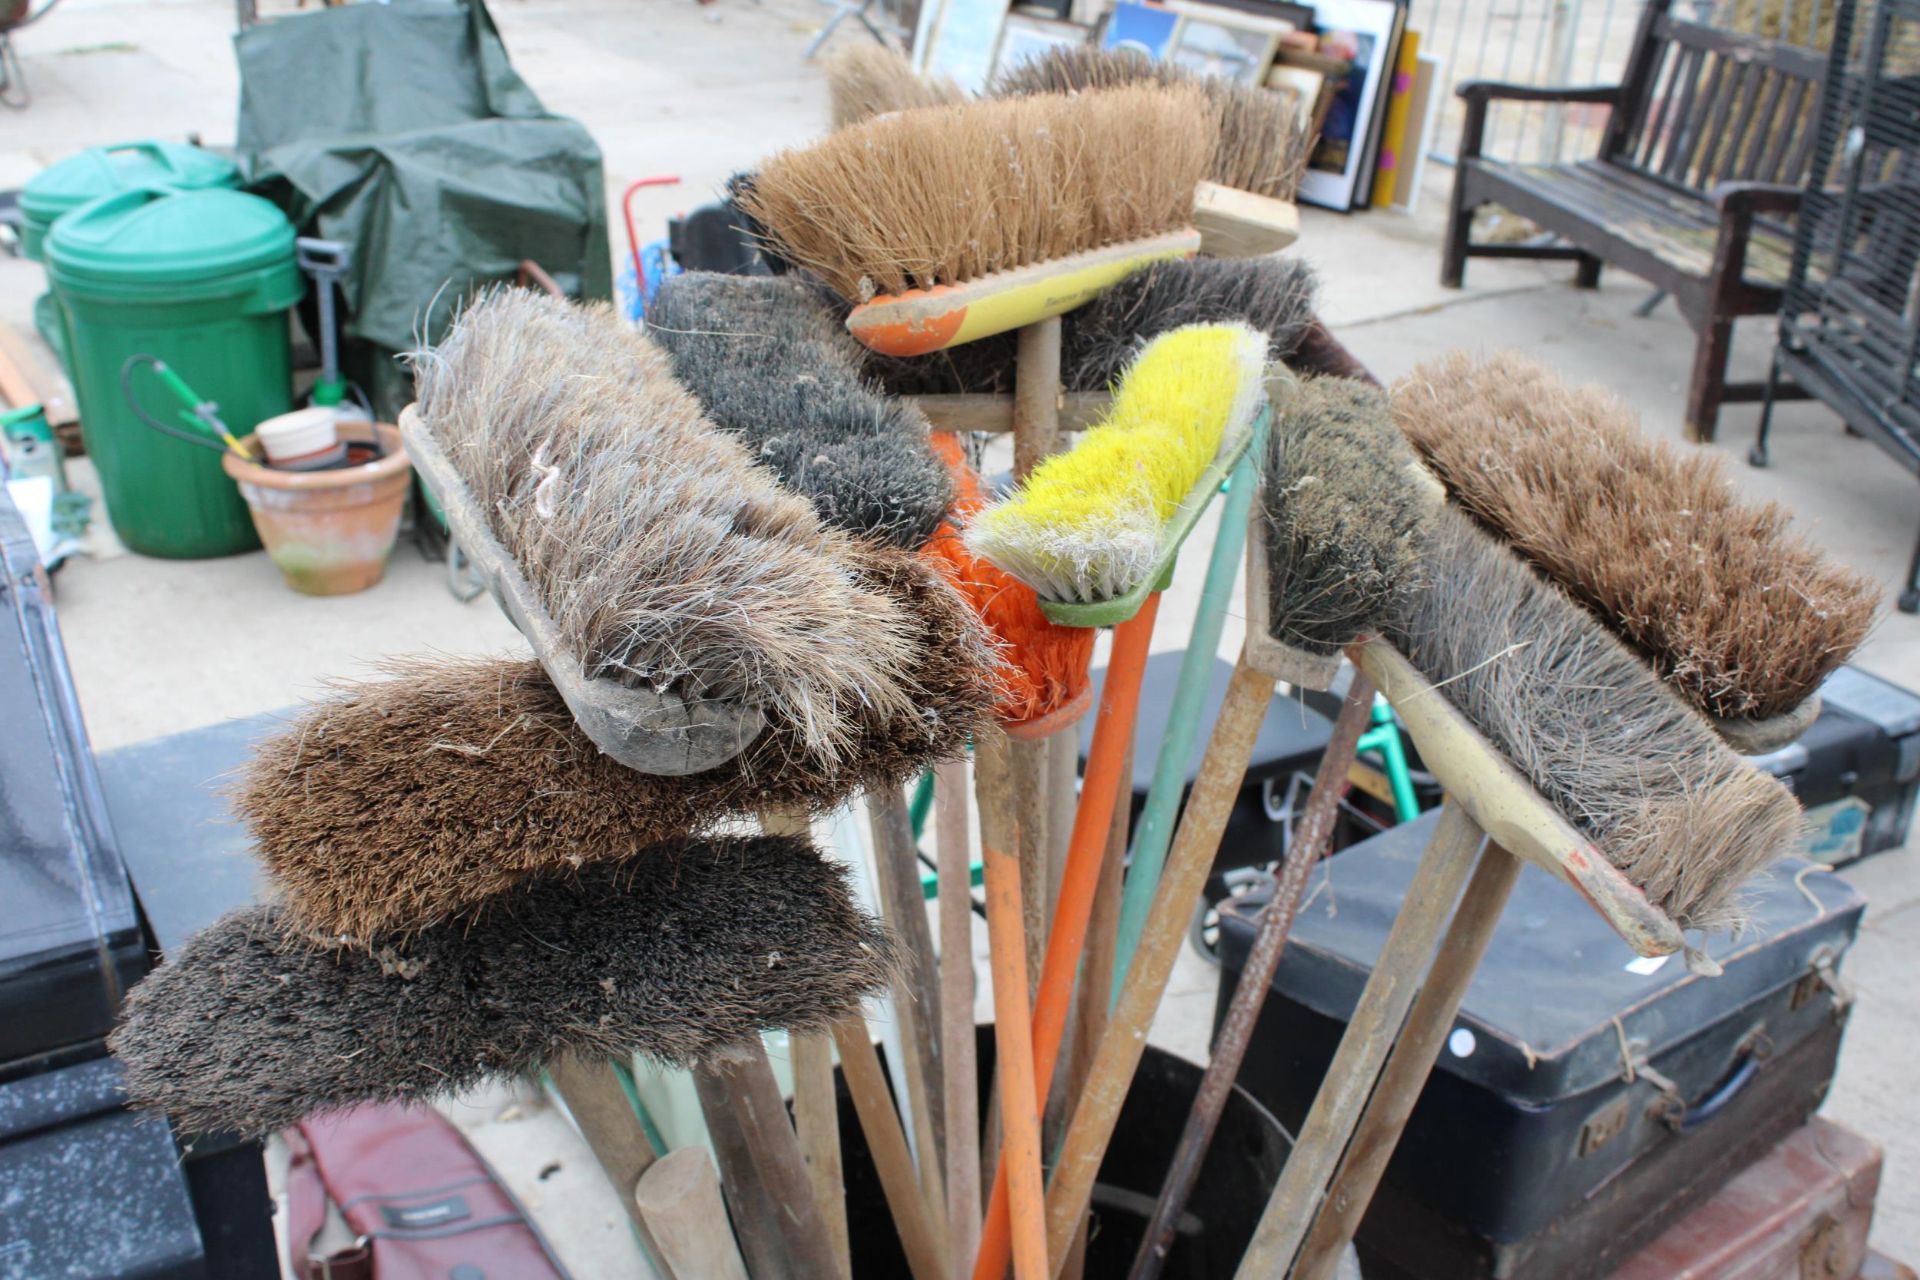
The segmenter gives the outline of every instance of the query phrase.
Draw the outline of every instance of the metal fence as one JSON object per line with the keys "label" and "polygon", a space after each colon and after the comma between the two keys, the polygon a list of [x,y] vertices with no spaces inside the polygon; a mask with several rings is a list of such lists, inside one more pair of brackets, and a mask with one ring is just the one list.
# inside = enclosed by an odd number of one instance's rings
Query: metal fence
{"label": "metal fence", "polygon": [[[1542,85],[1616,84],[1624,72],[1644,0],[1434,0],[1427,5],[1416,2],[1409,24],[1421,32],[1421,50],[1441,59],[1440,73],[1449,90],[1431,136],[1431,157],[1446,163],[1456,158],[1462,109],[1450,88],[1468,80],[1493,80]],[[1504,160],[1551,161],[1594,152],[1608,112],[1604,107],[1502,103],[1490,114],[1484,153]],[[1678,0],[1675,16],[1818,48],[1830,42],[1835,0]]]}

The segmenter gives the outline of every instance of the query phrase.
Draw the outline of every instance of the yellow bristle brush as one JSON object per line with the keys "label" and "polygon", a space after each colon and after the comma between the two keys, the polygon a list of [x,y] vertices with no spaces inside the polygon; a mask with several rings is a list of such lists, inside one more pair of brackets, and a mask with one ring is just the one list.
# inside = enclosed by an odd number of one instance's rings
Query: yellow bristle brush
{"label": "yellow bristle brush", "polygon": [[[968,531],[969,548],[1032,586],[1052,621],[1079,627],[1114,626],[1114,638],[1034,1007],[1031,1033],[1037,1097],[1046,1097],[1063,1035],[1134,719],[1160,592],[1169,582],[1181,544],[1252,439],[1264,404],[1265,335],[1243,324],[1178,328],[1150,342],[1122,378],[1108,415],[1071,450],[1044,459],[1009,498],[981,512]],[[1008,1160],[1020,1157],[1010,1141],[1000,1164],[974,1274],[976,1280],[1003,1275],[1030,1205],[1010,1206]]]}

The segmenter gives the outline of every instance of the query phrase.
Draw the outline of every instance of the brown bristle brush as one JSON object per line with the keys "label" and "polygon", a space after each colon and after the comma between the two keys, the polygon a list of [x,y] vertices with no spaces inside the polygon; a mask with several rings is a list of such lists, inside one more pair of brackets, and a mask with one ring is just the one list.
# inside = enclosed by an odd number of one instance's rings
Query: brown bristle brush
{"label": "brown bristle brush", "polygon": [[1176,63],[1155,59],[1131,49],[1078,45],[1052,47],[1000,76],[993,91],[1003,97],[1076,93],[1143,84],[1201,87],[1219,115],[1219,134],[1213,160],[1196,194],[1193,218],[1203,237],[1202,254],[1218,257],[1255,257],[1283,249],[1297,238],[1299,226],[1294,200],[1312,144],[1297,95],[1196,74]]}
{"label": "brown bristle brush", "polygon": [[[905,673],[912,654],[912,624],[896,605],[862,584],[844,536],[824,527],[804,501],[782,490],[735,438],[714,429],[691,394],[673,378],[667,357],[607,307],[583,307],[524,291],[498,289],[468,305],[439,347],[416,356],[417,404],[401,424],[464,543],[489,543],[495,583],[587,732],[605,749],[632,746],[622,761],[652,772],[694,772],[737,754],[767,720],[795,728],[808,751],[831,760],[850,753],[864,715],[911,716],[916,694]],[[576,695],[581,687],[636,690],[667,705],[651,722],[636,716],[631,743],[611,743]],[[719,750],[697,754],[671,731],[716,709],[734,708],[744,724]],[[653,736],[669,738],[671,760],[663,764],[645,750]]]}
{"label": "brown bristle brush", "polygon": [[825,64],[829,92],[831,124],[837,129],[895,111],[963,102],[966,93],[949,77],[920,75],[905,56],[888,46],[864,43],[850,46],[833,55]]}
{"label": "brown bristle brush", "polygon": [[663,280],[647,315],[647,332],[671,357],[675,375],[701,402],[714,425],[741,438],[755,457],[773,470],[781,484],[810,500],[824,523],[858,537],[878,539],[911,550],[921,547],[945,517],[954,487],[945,467],[929,445],[927,419],[908,403],[879,394],[864,383],[865,350],[848,334],[824,293],[795,278],[686,273]]}
{"label": "brown bristle brush", "polygon": [[1417,593],[1386,633],[1407,658],[1646,898],[1685,929],[1721,929],[1741,924],[1740,886],[1751,874],[1795,849],[1801,833],[1801,810],[1784,785],[1733,751],[1697,712],[1604,625],[1459,509],[1441,505],[1432,516],[1427,589]]}
{"label": "brown bristle brush", "polygon": [[297,929],[278,907],[258,906],[231,913],[194,937],[131,991],[109,1046],[122,1063],[131,1104],[166,1111],[183,1130],[263,1136],[313,1113],[374,1101],[421,1101],[452,1095],[485,1080],[522,1075],[567,1053],[624,1058],[636,1053],[676,1066],[754,1044],[765,1030],[822,1031],[886,986],[897,959],[889,933],[856,906],[844,870],[799,839],[739,838],[665,843],[618,863],[547,872],[473,919],[448,923],[373,950],[332,948]]}
{"label": "brown bristle brush", "polygon": [[1643,434],[1631,409],[1605,388],[1572,388],[1547,366],[1510,351],[1483,359],[1457,352],[1419,367],[1395,386],[1396,420],[1457,501],[1633,645],[1677,692],[1709,715],[1728,720],[1765,720],[1799,709],[1864,640],[1876,614],[1880,592],[1871,580],[1832,561],[1792,528],[1790,514],[1777,504],[1743,501],[1726,474],[1723,457],[1704,449],[1679,449]]}
{"label": "brown bristle brush", "polygon": [[259,748],[242,777],[235,804],[257,841],[258,855],[284,893],[288,917],[319,936],[375,940],[412,932],[480,906],[536,875],[629,858],[648,845],[771,809],[826,812],[865,787],[898,786],[937,760],[957,757],[994,707],[996,663],[971,612],[956,592],[916,556],[885,546],[856,546],[851,553],[864,586],[911,623],[910,658],[897,676],[914,694],[910,710],[855,707],[846,751],[829,758],[810,748],[800,727],[776,717],[742,756],[689,777],[648,775],[625,767],[597,751],[536,663],[510,660],[423,660],[400,666],[392,679],[358,684],[317,705]]}
{"label": "brown bristle brush", "polygon": [[1191,255],[1199,241],[1190,228],[1194,188],[1213,158],[1218,111],[1196,87],[1131,86],[1106,92],[981,101],[898,112],[837,131],[812,146],[775,155],[736,196],[741,207],[762,226],[780,256],[812,272],[855,306],[848,327],[865,345],[894,354],[919,354],[1032,324],[1083,304],[1129,271],[1156,259]]}

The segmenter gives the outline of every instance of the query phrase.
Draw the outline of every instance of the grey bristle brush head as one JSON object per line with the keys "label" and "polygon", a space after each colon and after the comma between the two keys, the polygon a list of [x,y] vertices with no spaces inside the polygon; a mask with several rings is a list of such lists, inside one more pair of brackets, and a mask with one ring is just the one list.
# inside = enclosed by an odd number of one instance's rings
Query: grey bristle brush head
{"label": "grey bristle brush head", "polygon": [[675,1066],[750,1042],[767,1029],[822,1030],[886,987],[898,964],[889,932],[856,906],[844,871],[798,838],[753,838],[682,842],[649,850],[625,863],[546,877],[494,902],[483,916],[371,949],[331,949],[290,927],[277,908],[260,905],[230,914],[195,936],[130,992],[109,1046],[122,1063],[131,1104],[165,1112],[186,1132],[262,1136],[311,1114],[374,1101],[420,1101],[452,1095],[489,1079],[525,1074],[567,1053],[622,1058],[635,1053]]}
{"label": "grey bristle brush head", "polygon": [[576,723],[537,663],[513,660],[423,659],[390,666],[391,678],[344,687],[260,746],[239,780],[234,801],[294,923],[324,937],[367,940],[418,931],[508,893],[531,877],[632,858],[646,846],[776,808],[828,811],[864,787],[898,786],[937,760],[960,756],[970,735],[988,724],[997,694],[997,668],[970,607],[921,557],[876,545],[861,550],[867,581],[916,620],[913,709],[889,715],[872,706],[856,709],[854,743],[844,759],[827,759],[810,750],[796,726],[776,719],[741,756],[697,775],[659,776],[638,773],[601,754]]}
{"label": "grey bristle brush head", "polygon": [[1176,63],[1152,58],[1135,50],[1085,44],[1055,46],[1021,62],[998,78],[993,89],[998,96],[1069,93],[1142,84],[1200,86],[1220,114],[1219,142],[1206,177],[1224,186],[1287,200],[1294,198],[1307,157],[1309,140],[1295,95],[1197,74]]}
{"label": "grey bristle brush head", "polygon": [[835,53],[826,63],[832,126],[838,128],[893,111],[964,101],[966,93],[949,77],[920,75],[904,55],[890,47],[862,42]]}
{"label": "grey bristle brush head", "polygon": [[1301,383],[1279,406],[1263,463],[1260,532],[1265,539],[1271,638],[1311,654],[1328,655],[1379,627],[1402,608],[1419,587],[1424,564],[1423,529],[1436,500],[1415,478],[1413,453],[1394,425],[1386,392],[1365,382],[1319,377]]}
{"label": "grey bristle brush head", "polygon": [[668,357],[606,306],[583,307],[523,290],[496,290],[468,305],[439,346],[416,357],[418,411],[587,674],[684,698],[753,705],[800,728],[810,749],[830,756],[850,748],[861,709],[873,705],[892,715],[910,712],[911,619],[860,583],[847,555],[853,540],[822,525],[806,502],[782,489],[735,437],[715,429],[691,394],[673,378]]}
{"label": "grey bristle brush head", "polygon": [[1736,927],[1744,918],[1738,888],[1750,875],[1797,847],[1802,823],[1799,807],[1783,785],[1731,750],[1707,724],[1610,631],[1462,512],[1444,505],[1432,515],[1427,589],[1416,593],[1388,634],[1408,658],[1629,880],[1686,929]]}
{"label": "grey bristle brush head", "polygon": [[[1103,392],[1116,382],[1146,340],[1188,324],[1241,322],[1269,335],[1269,361],[1291,362],[1313,323],[1318,286],[1312,269],[1299,259],[1271,256],[1247,259],[1191,259],[1166,261],[1129,275],[1088,304],[1063,317],[1062,380],[1066,391]],[[1009,333],[911,359],[868,355],[868,372],[892,395],[1011,393],[1013,389],[1014,337]]]}
{"label": "grey bristle brush head", "polygon": [[675,375],[701,401],[714,425],[736,434],[785,486],[808,497],[824,522],[849,533],[912,549],[923,545],[944,518],[953,501],[952,478],[927,441],[928,423],[917,409],[866,386],[863,349],[816,290],[796,278],[687,273],[664,279],[648,312],[648,334],[671,355]]}
{"label": "grey bristle brush head", "polygon": [[1636,646],[1679,692],[1712,715],[1763,719],[1795,709],[1860,646],[1875,618],[1880,593],[1873,580],[1831,560],[1793,527],[1790,513],[1778,504],[1742,501],[1727,474],[1723,457],[1708,450],[1680,449],[1644,434],[1627,404],[1601,387],[1572,387],[1551,369],[1516,351],[1480,358],[1459,352],[1428,362],[1395,385],[1395,408],[1400,424],[1458,501]]}

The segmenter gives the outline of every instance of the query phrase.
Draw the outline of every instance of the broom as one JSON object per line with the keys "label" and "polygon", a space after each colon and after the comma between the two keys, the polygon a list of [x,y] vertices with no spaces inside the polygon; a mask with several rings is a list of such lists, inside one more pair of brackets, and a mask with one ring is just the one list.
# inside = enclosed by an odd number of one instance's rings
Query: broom
{"label": "broom", "polygon": [[1480,360],[1459,352],[1418,367],[1395,387],[1395,410],[1401,426],[1459,503],[1632,645],[1679,694],[1707,714],[1728,721],[1768,720],[1804,708],[1810,721],[1816,689],[1862,642],[1875,617],[1879,591],[1869,579],[1830,560],[1791,527],[1789,513],[1775,503],[1746,503],[1737,496],[1720,456],[1704,450],[1680,450],[1642,434],[1629,407],[1602,387],[1573,388],[1537,361],[1510,351]]}
{"label": "broom", "polygon": [[[1413,474],[1411,451],[1394,427],[1387,397],[1377,386],[1341,379],[1315,379],[1291,391],[1268,381],[1279,421],[1263,465],[1262,508],[1255,519],[1255,554],[1249,566],[1249,620],[1265,630],[1244,649],[1231,688],[1243,692],[1247,702],[1222,707],[1218,724],[1259,726],[1277,677],[1325,688],[1345,644],[1377,630],[1419,584],[1423,521],[1433,500]],[[1334,727],[1242,978],[1238,983],[1130,1272],[1133,1280],[1158,1276],[1246,1052],[1313,867],[1328,848],[1358,738],[1371,716],[1373,685],[1357,671]],[[1178,949],[1179,917],[1207,874],[1250,757],[1251,737],[1246,751],[1209,748],[1179,832],[1185,858],[1176,858],[1165,898],[1152,901],[1165,932],[1146,946],[1149,961],[1132,975],[1139,994],[1116,983],[1115,998],[1128,1001],[1130,1015],[1151,1017]],[[1145,1023],[1117,1019],[1118,1035],[1102,1045],[1094,1107],[1122,1098],[1137,1066]],[[1098,1162],[1113,1120],[1090,1110],[1074,1135],[1071,1179]]]}
{"label": "broom", "polygon": [[296,927],[277,906],[253,907],[229,914],[193,938],[131,990],[109,1046],[122,1063],[131,1104],[165,1111],[186,1132],[262,1136],[311,1114],[373,1101],[423,1101],[456,1093],[486,1080],[523,1074],[566,1054],[600,1057],[637,1053],[677,1065],[753,1044],[767,1029],[825,1030],[887,984],[898,957],[890,935],[855,906],[843,871],[800,840],[756,838],[682,841],[652,848],[624,861],[540,876],[472,920],[446,923],[374,948],[334,948]]}
{"label": "broom", "polygon": [[1202,237],[1201,253],[1214,257],[1247,258],[1273,253],[1291,244],[1299,235],[1298,209],[1292,204],[1312,142],[1303,122],[1297,95],[1195,74],[1176,63],[1154,59],[1134,49],[1058,45],[1018,64],[998,79],[993,90],[1000,96],[1079,93],[1142,84],[1200,87],[1219,115],[1219,133],[1213,161],[1195,194],[1193,220]]}
{"label": "broom", "polygon": [[606,308],[584,308],[521,290],[485,294],[464,311],[440,346],[415,358],[418,403],[402,429],[468,551],[482,561],[586,732],[624,763],[651,772],[697,773],[740,753],[770,717],[798,727],[808,750],[834,760],[850,749],[863,708],[912,715],[915,693],[899,676],[910,646],[906,619],[857,589],[847,566],[847,542],[822,528],[803,503],[783,493],[736,442],[711,429],[691,396],[672,379],[665,356]]}
{"label": "broom", "polygon": [[579,727],[537,663],[509,660],[418,660],[394,666],[391,680],[348,686],[260,747],[241,778],[234,805],[255,836],[260,858],[284,893],[286,912],[304,928],[329,937],[368,939],[416,930],[505,894],[530,875],[625,859],[647,845],[773,809],[825,813],[863,788],[899,785],[939,760],[959,755],[993,710],[996,666],[973,612],[934,569],[902,551],[872,545],[853,552],[876,602],[897,607],[913,624],[913,659],[901,674],[918,703],[906,716],[861,707],[851,751],[831,760],[810,752],[800,728],[776,722],[740,757],[716,769],[687,777],[640,774],[604,755]]}
{"label": "broom", "polygon": [[966,95],[956,82],[945,76],[924,76],[915,71],[906,57],[890,47],[864,44],[850,47],[834,55],[825,65],[832,127],[838,129],[876,116],[903,110],[963,102]]}
{"label": "broom", "polygon": [[[1259,378],[1267,343],[1262,335],[1237,325],[1178,329],[1148,345],[1119,387],[1110,416],[1069,451],[1043,461],[1014,496],[978,514],[968,533],[969,548],[1034,587],[1049,617],[1069,625],[1115,625],[1114,642],[1034,1011],[1035,1084],[1042,1096],[1051,1081],[1119,784],[1118,768],[1129,740],[1154,616],[1180,544],[1248,442],[1262,398]],[[974,1276],[995,1277],[1005,1270],[1010,1249],[1006,1165],[1002,1159]]]}

